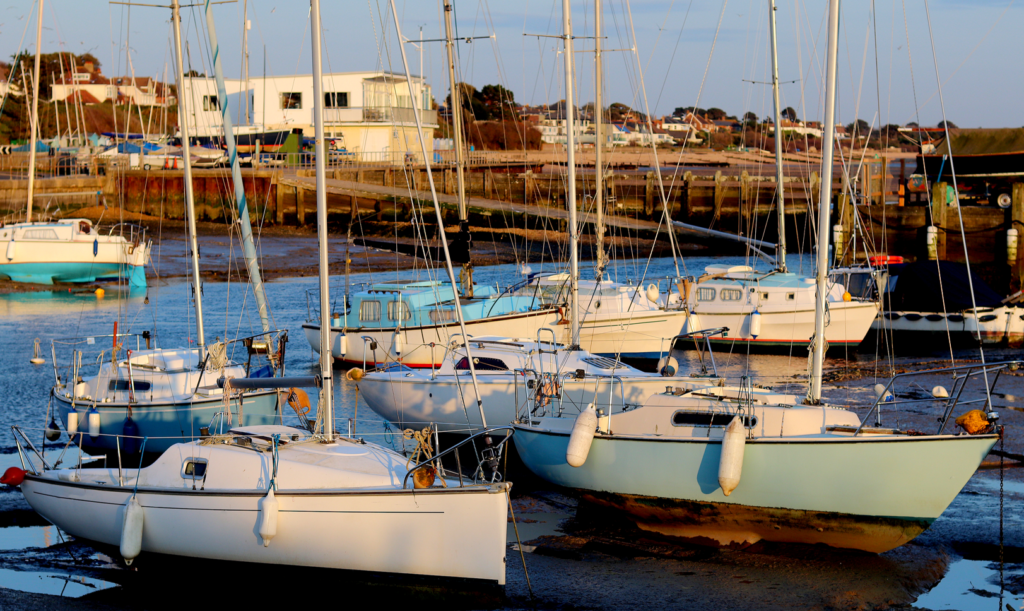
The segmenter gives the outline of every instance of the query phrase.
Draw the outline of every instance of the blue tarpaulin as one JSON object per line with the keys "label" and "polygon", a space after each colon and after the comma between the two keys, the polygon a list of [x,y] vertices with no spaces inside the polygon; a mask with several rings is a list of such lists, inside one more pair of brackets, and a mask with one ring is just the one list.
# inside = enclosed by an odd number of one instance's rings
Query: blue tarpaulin
{"label": "blue tarpaulin", "polygon": [[[37,141],[36,146],[36,152],[38,153],[43,152],[41,153],[49,152],[50,148],[51,147],[42,141]],[[30,144],[26,144],[21,146],[13,148],[11,152],[30,152]]]}

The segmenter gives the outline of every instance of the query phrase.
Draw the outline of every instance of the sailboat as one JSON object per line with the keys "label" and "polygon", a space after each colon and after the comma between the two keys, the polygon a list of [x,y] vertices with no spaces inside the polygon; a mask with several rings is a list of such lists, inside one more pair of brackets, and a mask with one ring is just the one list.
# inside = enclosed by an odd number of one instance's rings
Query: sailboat
{"label": "sailboat", "polygon": [[[270,424],[280,420],[283,398],[277,390],[269,387],[232,388],[231,378],[270,377],[284,372],[283,358],[287,332],[270,330],[267,302],[256,256],[242,178],[230,135],[230,110],[223,106],[244,254],[264,333],[206,346],[203,312],[190,149],[188,141],[182,143],[194,306],[196,321],[196,348],[151,348],[148,337],[143,349],[140,335],[118,334],[116,324],[112,335],[54,340],[54,346],[74,345],[68,379],[61,379],[55,362],[53,392],[56,410],[67,431],[84,450],[113,454],[124,451],[130,454],[139,451],[137,438],[148,437],[147,452],[163,452],[182,439],[196,438],[205,430],[221,430],[234,424]],[[81,344],[94,344],[97,339],[110,344],[110,356],[98,355],[95,374],[87,375],[82,363]],[[172,8],[176,61],[176,77],[180,88],[184,76],[178,8]],[[212,16],[207,27],[213,48],[217,48]],[[214,62],[219,87],[224,88],[220,60]],[[180,112],[181,129],[188,133],[189,113]],[[232,360],[236,347],[246,362]]]}
{"label": "sailboat", "polygon": [[[317,427],[312,431],[276,425],[244,426],[197,441],[176,444],[146,468],[50,468],[41,455],[29,451],[23,469],[13,468],[4,475],[4,482],[19,485],[28,503],[46,519],[74,537],[117,546],[128,565],[141,554],[158,553],[193,558],[475,579],[504,583],[508,493],[511,485],[479,470],[472,483],[447,475],[432,452],[419,463],[376,444],[334,433],[332,358],[327,350],[320,357],[319,377],[302,379],[301,384],[321,386]],[[327,215],[325,181],[325,145],[322,114],[321,24],[319,0],[311,0],[315,103],[316,171],[322,317],[328,317]],[[31,444],[21,432],[18,449]],[[172,0],[175,20],[178,16],[178,0]]]}
{"label": "sailboat", "polygon": [[40,0],[38,8],[32,103],[30,122],[29,164],[25,222],[0,223],[0,244],[4,245],[4,255],[0,257],[0,274],[14,281],[48,285],[58,282],[87,283],[105,279],[123,280],[132,288],[146,286],[145,267],[150,261],[151,241],[147,239],[144,229],[135,225],[121,223],[108,228],[97,227],[90,220],[82,218],[47,219],[33,220],[33,211],[39,119],[38,115],[43,4]]}
{"label": "sailboat", "polygon": [[[1002,434],[995,411],[973,413],[980,426],[965,426],[962,435],[945,432],[968,380],[987,379],[1019,363],[969,365],[896,376],[883,388],[868,415],[878,414],[874,427],[849,410],[821,403],[823,343],[828,292],[828,236],[834,130],[827,129],[824,135],[815,300],[815,321],[809,389],[804,404],[790,404],[751,395],[741,386],[733,392],[717,394],[672,389],[651,398],[641,407],[598,416],[590,406],[575,416],[530,418],[515,425],[517,450],[527,468],[549,482],[579,491],[584,499],[622,514],[643,530],[722,545],[744,545],[760,541],[816,543],[881,553],[912,540],[938,518],[964,486]],[[956,375],[957,387],[944,404],[939,427],[933,434],[881,427],[881,408],[898,408],[889,397],[897,384],[914,382],[913,377],[939,373]],[[839,0],[829,1],[825,125],[835,125]]]}

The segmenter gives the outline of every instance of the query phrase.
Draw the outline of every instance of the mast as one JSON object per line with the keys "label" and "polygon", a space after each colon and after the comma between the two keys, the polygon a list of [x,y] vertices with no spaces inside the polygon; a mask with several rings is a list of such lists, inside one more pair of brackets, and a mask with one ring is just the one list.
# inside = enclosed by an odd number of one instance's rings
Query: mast
{"label": "mast", "polygon": [[205,343],[202,301],[202,291],[199,267],[199,257],[196,227],[196,216],[194,200],[187,111],[186,103],[180,26],[181,22],[179,0],[171,0],[172,20],[175,49],[175,61],[178,102],[179,110],[178,114],[183,156],[185,196],[192,262],[193,290],[196,318],[197,343],[200,359],[204,357]]}
{"label": "mast", "polygon": [[563,16],[564,66],[567,148],[567,193],[569,252],[570,258],[570,349],[578,349],[579,341],[578,298],[578,271],[576,199],[575,134],[575,127],[573,87],[573,46],[572,41],[570,4],[569,0],[563,0]]}
{"label": "mast", "polygon": [[821,401],[821,389],[825,342],[825,309],[827,294],[828,253],[830,222],[830,209],[833,175],[833,156],[835,121],[837,56],[838,52],[839,0],[829,0],[828,42],[826,59],[825,102],[825,110],[822,147],[821,181],[819,195],[819,210],[816,265],[816,284],[815,331],[812,341],[812,354],[810,380],[806,403],[817,404]]}
{"label": "mast", "polygon": [[270,331],[270,325],[267,300],[254,244],[251,223],[248,210],[243,180],[238,159],[232,121],[220,57],[214,21],[211,8],[211,0],[205,0],[205,11],[208,35],[212,52],[214,69],[218,91],[218,103],[222,115],[225,138],[230,162],[244,255],[264,333]]}
{"label": "mast", "polygon": [[314,102],[313,107],[315,138],[315,165],[319,260],[320,318],[320,373],[322,384],[323,434],[327,441],[332,441],[334,432],[333,423],[333,378],[329,289],[328,239],[325,173],[325,162],[326,154],[323,121],[323,111],[321,29],[320,0],[311,0],[312,54]]}
{"label": "mast", "polygon": [[786,239],[783,172],[782,141],[779,79],[776,30],[775,1],[769,0],[770,10],[770,22],[773,100],[774,104],[775,141],[776,174],[777,196],[778,235],[776,251],[776,269],[780,272],[787,273],[786,258]]}
{"label": "mast", "polygon": [[26,222],[31,222],[33,204],[36,160],[36,149],[38,134],[38,110],[41,52],[41,41],[44,0],[38,0],[38,8],[35,55],[34,60],[33,97],[32,108],[30,116],[30,150],[27,197]]}
{"label": "mast", "polygon": [[248,0],[244,0],[243,5],[243,58],[244,90],[245,124],[250,125],[249,87],[249,60],[248,33],[250,28],[250,24],[247,13],[247,4]]}
{"label": "mast", "polygon": [[[456,160],[457,194],[459,221],[459,236],[457,240],[464,243],[466,250],[466,260],[463,264],[463,271],[461,275],[464,281],[463,292],[467,297],[472,297],[472,288],[471,239],[469,235],[467,204],[465,195],[464,158],[464,142],[462,112],[459,88],[456,79],[455,58],[452,21],[453,6],[450,0],[444,0],[443,6],[447,63],[450,85],[454,144]],[[422,61],[422,41],[420,52]]]}
{"label": "mast", "polygon": [[[423,158],[435,213],[441,238],[442,249],[444,253],[447,271],[454,288],[455,280],[448,244],[446,238],[441,210],[437,202],[437,195],[425,142],[420,110],[414,108],[414,115],[417,131],[419,135],[418,140]],[[466,328],[458,291],[453,291],[454,297],[454,307],[465,344],[472,382],[483,427],[488,427],[484,411],[475,368],[473,362],[472,350]],[[415,93],[409,73],[409,65],[401,31],[400,23],[394,0],[390,0],[391,11],[396,28],[402,60],[411,99],[415,99]],[[446,16],[450,5],[446,0]]]}
{"label": "mast", "polygon": [[[602,45],[602,0],[595,0],[595,108],[594,112],[595,130],[595,199],[597,232],[596,236],[597,256],[595,273],[596,279],[600,281],[606,265],[606,256],[604,250],[604,238],[605,234],[604,217],[604,182],[603,178],[602,151],[604,142],[603,133],[603,99],[602,90],[603,84]],[[670,226],[668,231],[673,231]]]}

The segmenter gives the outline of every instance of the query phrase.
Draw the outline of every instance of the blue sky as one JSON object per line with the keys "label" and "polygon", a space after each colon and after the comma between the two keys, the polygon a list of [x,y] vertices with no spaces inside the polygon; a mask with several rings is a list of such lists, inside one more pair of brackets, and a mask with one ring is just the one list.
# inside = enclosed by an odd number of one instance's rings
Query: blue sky
{"label": "blue sky", "polygon": [[[1013,25],[1021,23],[1022,7],[1010,0],[932,1],[927,6],[922,0],[845,1],[840,52],[840,119],[846,123],[858,118],[879,124],[915,121],[932,126],[942,119],[936,74],[940,74],[947,118],[962,127],[1021,127],[1023,85],[1017,67],[1024,42]],[[753,82],[769,80],[767,0],[634,0],[629,4],[638,50],[606,52],[605,101],[645,108],[636,66],[642,66],[648,106],[659,116],[679,106],[719,107],[736,116],[751,111],[761,117],[771,112],[770,88]],[[513,90],[519,102],[541,103],[564,98],[559,40],[523,35],[560,33],[561,0],[455,0],[458,35],[496,37],[460,44],[461,79],[478,86],[498,82]],[[100,0],[45,0],[43,51],[91,52],[102,61],[104,74],[129,74],[127,48],[137,76],[160,76],[171,67],[169,9],[112,5]],[[339,72],[383,67],[403,72],[388,0],[323,0],[325,69]],[[820,81],[826,2],[777,0],[780,72],[783,88],[783,106],[793,106],[802,118],[821,118]],[[250,31],[250,75],[310,73],[308,3],[301,0],[248,0]],[[240,75],[243,1],[214,7],[226,76]],[[396,0],[405,37],[441,37],[440,0]],[[16,52],[27,22],[34,20],[31,0],[0,0],[0,54],[7,58]],[[604,0],[605,48],[626,49],[632,46],[626,0]],[[194,69],[210,72],[201,10],[183,9],[190,55]],[[424,44],[423,69],[439,101],[448,93],[441,43]],[[593,54],[576,53],[577,101],[593,100]],[[575,36],[593,36],[594,2],[573,1]],[[413,73],[419,72],[420,52],[412,45],[406,47]],[[30,25],[22,48],[34,49],[34,27]],[[592,47],[593,40],[577,39],[577,51]]]}

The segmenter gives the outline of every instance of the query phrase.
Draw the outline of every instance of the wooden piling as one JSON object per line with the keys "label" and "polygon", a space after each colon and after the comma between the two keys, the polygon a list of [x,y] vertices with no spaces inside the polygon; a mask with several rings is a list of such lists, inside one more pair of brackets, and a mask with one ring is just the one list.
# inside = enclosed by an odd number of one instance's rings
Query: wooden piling
{"label": "wooden piling", "polygon": [[931,220],[933,225],[939,228],[937,236],[937,256],[939,260],[946,260],[946,247],[947,211],[949,206],[947,204],[947,183],[940,182],[933,185],[931,204]]}
{"label": "wooden piling", "polygon": [[1021,247],[1021,241],[1020,234],[1024,233],[1024,183],[1014,183],[1012,186],[1012,198],[1010,228],[1016,228],[1018,232],[1018,241],[1017,256],[1015,264],[1010,266],[1010,286],[1009,291],[1011,294],[1022,289],[1021,285],[1022,267],[1024,267],[1024,248]]}

